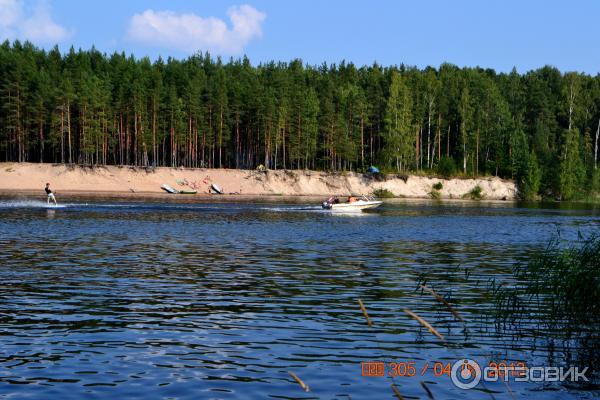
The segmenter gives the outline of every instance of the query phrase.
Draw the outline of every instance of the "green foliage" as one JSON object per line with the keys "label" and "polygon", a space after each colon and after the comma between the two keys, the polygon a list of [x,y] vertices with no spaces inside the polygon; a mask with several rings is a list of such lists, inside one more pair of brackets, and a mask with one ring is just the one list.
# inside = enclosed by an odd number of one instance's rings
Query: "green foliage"
{"label": "green foliage", "polygon": [[463,198],[474,200],[479,200],[483,199],[485,195],[482,189],[479,185],[474,186],[469,192],[463,195]]}
{"label": "green foliage", "polygon": [[519,197],[524,200],[534,200],[538,197],[541,181],[541,172],[535,152],[531,152],[522,170],[519,171],[519,174],[516,179],[519,191]]}
{"label": "green foliage", "polygon": [[429,196],[433,199],[440,199],[441,197],[441,192],[440,194],[439,190],[433,189],[429,192]]}
{"label": "green foliage", "polygon": [[373,191],[373,196],[377,197],[378,198],[392,198],[396,196],[390,191],[387,189],[381,188]]}
{"label": "green foliage", "polygon": [[526,282],[528,291],[540,295],[546,295],[551,297],[540,301],[548,302],[546,311],[556,316],[561,316],[569,320],[587,324],[593,319],[600,323],[600,303],[596,300],[600,298],[600,238],[592,237],[580,247],[575,247],[564,250],[556,243],[531,261],[526,268],[518,268],[515,275],[520,280]]}
{"label": "green foliage", "polygon": [[441,194],[440,190],[442,190],[443,186],[444,185],[440,182],[436,182],[436,183],[432,185],[432,189],[429,193],[429,196],[433,199],[439,199],[441,198]]}
{"label": "green foliage", "polygon": [[456,174],[456,165],[453,158],[449,157],[443,156],[438,163],[436,170],[438,174],[447,178],[452,176]]}
{"label": "green foliage", "polygon": [[387,165],[395,165],[396,170],[398,171],[407,169],[414,148],[413,144],[412,125],[412,102],[409,90],[402,77],[397,73],[393,73],[391,80],[389,97],[386,105],[384,138],[386,143],[385,154],[387,161]]}
{"label": "green foliage", "polygon": [[527,194],[528,192],[533,199],[538,193],[540,188],[541,180],[541,173],[538,161],[535,152],[531,152],[529,160],[528,167],[526,178],[524,182],[524,186]]}
{"label": "green foliage", "polygon": [[579,363],[593,364],[600,361],[600,301],[600,236],[592,236],[569,248],[562,247],[557,239],[552,241],[544,251],[532,257],[528,263],[516,265],[513,271],[516,285],[499,287],[495,288],[495,297],[497,316],[501,321],[503,326],[512,325],[529,324],[532,315],[554,334],[561,335],[563,339],[582,341],[575,347]]}
{"label": "green foliage", "polygon": [[340,171],[361,171],[368,165],[380,165],[386,173],[429,174],[432,170],[447,178],[458,173],[465,176],[492,175],[516,180],[526,197],[578,198],[593,189],[593,171],[594,135],[600,115],[600,78],[577,73],[564,74],[550,66],[520,75],[514,70],[508,74],[477,68],[461,68],[443,63],[439,69],[375,65],[358,67],[351,63],[311,66],[297,59],[289,62],[269,62],[253,66],[246,57],[225,62],[200,53],[181,60],[137,58],[116,53],[107,56],[94,49],[60,53],[58,46],[46,52],[25,41],[0,44],[0,161],[239,168],[252,169],[261,164],[270,169],[310,169]]}
{"label": "green foliage", "polygon": [[472,151],[473,134],[475,122],[474,121],[474,114],[472,100],[470,95],[469,86],[465,86],[462,91],[459,103],[460,127],[460,141],[462,148],[461,154],[463,158],[463,173],[467,174],[467,161]]}
{"label": "green foliage", "polygon": [[584,177],[585,170],[580,156],[579,139],[579,132],[575,129],[565,131],[565,137],[561,157],[559,178],[560,180],[560,194],[562,199],[567,200],[573,199],[581,189]]}
{"label": "green foliage", "polygon": [[523,128],[523,125],[519,119],[513,122],[513,131],[510,137],[511,145],[511,172],[517,181],[518,182],[524,180],[528,170],[529,154],[527,138]]}
{"label": "green foliage", "polygon": [[600,169],[597,169],[593,171],[591,180],[590,189],[591,194],[595,197],[600,197]]}

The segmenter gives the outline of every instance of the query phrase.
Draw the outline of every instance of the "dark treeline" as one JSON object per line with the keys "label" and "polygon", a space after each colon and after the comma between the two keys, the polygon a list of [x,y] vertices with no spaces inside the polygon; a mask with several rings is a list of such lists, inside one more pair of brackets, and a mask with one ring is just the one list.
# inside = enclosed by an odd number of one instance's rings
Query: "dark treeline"
{"label": "dark treeline", "polygon": [[358,68],[351,63],[335,65],[307,66],[298,60],[252,66],[247,58],[224,62],[201,53],[184,60],[138,59],[121,54],[105,55],[96,50],[62,53],[56,48],[47,52],[28,43],[6,42],[0,46],[0,160],[61,163],[240,168],[254,168],[261,164],[273,169],[363,170],[373,164],[389,171],[430,171],[442,174],[491,175],[517,179],[524,197],[542,196],[569,199],[598,189],[597,156],[598,130],[600,126],[600,78],[578,73],[563,73],[550,66],[521,75],[514,71],[508,74],[477,68],[461,68],[448,64],[422,70],[404,66],[383,67],[376,64]]}

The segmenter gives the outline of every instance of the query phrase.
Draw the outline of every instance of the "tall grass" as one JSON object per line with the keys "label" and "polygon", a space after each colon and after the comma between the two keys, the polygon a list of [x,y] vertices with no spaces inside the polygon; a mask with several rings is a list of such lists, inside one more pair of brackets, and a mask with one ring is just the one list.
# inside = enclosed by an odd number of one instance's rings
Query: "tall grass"
{"label": "tall grass", "polygon": [[526,308],[522,301],[534,302],[546,316],[551,317],[552,326],[566,328],[575,325],[582,328],[595,324],[600,328],[600,236],[596,235],[585,240],[580,246],[574,246],[562,249],[556,239],[549,244],[544,252],[536,255],[526,264],[518,264],[514,269],[514,275],[522,284],[511,288],[499,290],[497,294],[497,303],[500,309],[515,308]]}
{"label": "tall grass", "polygon": [[516,265],[513,271],[517,283],[511,287],[495,286],[494,290],[498,322],[503,326],[511,326],[516,328],[529,325],[534,317],[540,327],[541,336],[545,336],[549,340],[558,340],[569,347],[562,351],[570,353],[571,360],[583,366],[588,366],[597,373],[600,360],[600,236],[594,235],[573,246],[565,248],[560,246],[558,239],[553,240],[544,251],[533,256],[528,263]]}

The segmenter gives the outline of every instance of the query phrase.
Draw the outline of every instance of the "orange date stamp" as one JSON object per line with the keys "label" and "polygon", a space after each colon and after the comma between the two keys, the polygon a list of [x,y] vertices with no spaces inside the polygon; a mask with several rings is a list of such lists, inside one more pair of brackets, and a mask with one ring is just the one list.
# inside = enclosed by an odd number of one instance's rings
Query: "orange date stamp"
{"label": "orange date stamp", "polygon": [[[418,367],[416,361],[399,361],[393,362],[371,361],[361,362],[361,375],[364,377],[405,377],[424,376],[428,373],[433,374],[433,377],[452,376],[453,362],[445,362],[441,361],[427,362]],[[522,375],[527,366],[524,362],[502,362],[492,361],[487,364],[486,373],[492,377],[494,376],[503,377],[507,376],[518,377]],[[466,364],[460,370],[472,368]]]}
{"label": "orange date stamp", "polygon": [[361,375],[364,377],[384,377],[385,375],[386,363],[379,361],[373,361],[369,362],[361,362],[361,371],[362,371]]}
{"label": "orange date stamp", "polygon": [[414,361],[395,361],[391,362],[375,361],[361,362],[361,372],[363,377],[405,377],[424,376],[431,373],[434,377],[448,377],[456,387],[463,389],[471,389],[477,386],[480,381],[491,382],[505,381],[526,382],[562,382],[567,381],[576,382],[581,381],[590,382],[586,374],[588,367],[580,368],[576,366],[528,366],[524,361],[489,361],[481,364],[471,359],[462,359],[455,361],[439,361],[423,362],[419,365]]}
{"label": "orange date stamp", "polygon": [[450,375],[452,363],[448,362],[436,362],[430,363],[428,362],[418,368],[415,361],[381,362],[383,361],[369,361],[361,363],[361,374],[365,377],[383,377],[387,376],[392,377],[411,377],[419,375],[423,376],[431,369],[434,375],[434,376]]}

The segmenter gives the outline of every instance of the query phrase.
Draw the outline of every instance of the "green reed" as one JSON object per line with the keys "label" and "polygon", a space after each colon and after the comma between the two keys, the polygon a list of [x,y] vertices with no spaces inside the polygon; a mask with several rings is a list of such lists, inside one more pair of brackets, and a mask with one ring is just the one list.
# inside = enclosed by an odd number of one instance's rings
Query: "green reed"
{"label": "green reed", "polygon": [[551,241],[545,250],[533,256],[528,262],[516,265],[513,270],[517,283],[510,286],[492,285],[496,306],[497,322],[504,327],[521,328],[536,322],[539,328],[537,335],[544,337],[550,342],[566,344],[568,348],[562,350],[569,353],[571,360],[583,365],[591,366],[593,371],[600,360],[600,236],[594,235],[588,238],[583,238],[576,244],[566,247],[561,247],[558,238]]}

